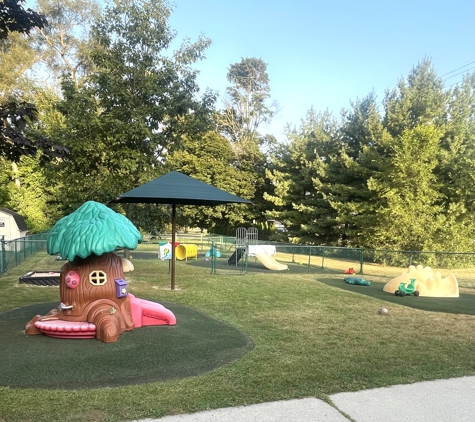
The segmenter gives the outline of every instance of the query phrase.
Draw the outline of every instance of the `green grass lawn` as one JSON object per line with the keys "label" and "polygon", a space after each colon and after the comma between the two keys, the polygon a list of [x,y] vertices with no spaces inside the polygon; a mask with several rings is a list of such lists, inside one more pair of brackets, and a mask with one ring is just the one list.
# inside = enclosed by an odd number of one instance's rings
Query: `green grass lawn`
{"label": "green grass lawn", "polygon": [[[0,421],[128,421],[141,418],[155,418],[170,414],[285,399],[313,396],[324,399],[330,394],[411,382],[469,375],[475,375],[473,352],[475,336],[475,316],[416,309],[386,300],[381,296],[375,297],[339,288],[328,283],[329,278],[341,279],[342,275],[334,273],[309,274],[293,269],[283,272],[257,271],[244,275],[210,275],[209,267],[202,267],[194,261],[177,263],[177,291],[171,291],[167,262],[134,259],[135,271],[126,274],[130,292],[141,298],[184,306],[206,314],[210,317],[233,326],[251,338],[255,347],[241,358],[204,374],[165,381],[126,386],[90,389],[51,389],[0,387]],[[59,301],[59,289],[55,287],[41,287],[19,284],[18,277],[32,270],[56,270],[62,265],[51,257],[38,254],[0,278],[0,312],[39,303]],[[383,306],[389,309],[389,316],[379,316],[376,311]],[[57,340],[51,354],[61,352]]]}

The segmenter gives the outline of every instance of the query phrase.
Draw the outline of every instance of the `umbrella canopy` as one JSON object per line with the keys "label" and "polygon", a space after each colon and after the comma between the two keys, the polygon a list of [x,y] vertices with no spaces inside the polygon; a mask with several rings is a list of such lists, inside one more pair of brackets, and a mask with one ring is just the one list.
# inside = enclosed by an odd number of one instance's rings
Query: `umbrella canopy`
{"label": "umbrella canopy", "polygon": [[[251,201],[236,196],[210,185],[178,172],[174,171],[120,195],[108,203],[141,203],[172,204],[172,245],[175,246],[176,220],[176,205],[188,205],[213,206],[230,203],[242,203],[251,204]],[[171,289],[175,290],[175,248],[172,246],[171,285]]]}

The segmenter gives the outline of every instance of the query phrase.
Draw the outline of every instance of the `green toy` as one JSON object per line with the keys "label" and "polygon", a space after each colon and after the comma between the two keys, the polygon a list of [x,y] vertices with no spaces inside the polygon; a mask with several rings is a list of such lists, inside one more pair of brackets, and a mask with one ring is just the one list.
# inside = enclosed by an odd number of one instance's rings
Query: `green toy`
{"label": "green toy", "polygon": [[418,295],[419,297],[419,291],[415,289],[415,284],[416,280],[415,278],[411,278],[409,284],[404,283],[404,282],[400,283],[398,290],[395,291],[395,295],[403,297],[403,296],[412,294],[417,297]]}
{"label": "green toy", "polygon": [[353,277],[347,277],[343,279],[345,280],[344,281],[349,284],[357,285],[370,286],[371,283],[361,278]]}

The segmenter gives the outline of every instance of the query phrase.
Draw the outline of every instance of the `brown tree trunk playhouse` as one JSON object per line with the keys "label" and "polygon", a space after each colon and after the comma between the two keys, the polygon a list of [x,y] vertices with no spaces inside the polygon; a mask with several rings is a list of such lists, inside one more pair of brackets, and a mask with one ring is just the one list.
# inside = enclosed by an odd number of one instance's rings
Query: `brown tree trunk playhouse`
{"label": "brown tree trunk playhouse", "polygon": [[[53,229],[48,240],[48,252],[52,254],[60,253],[64,256],[69,256],[70,261],[62,267],[60,278],[60,305],[44,316],[37,315],[26,324],[25,332],[30,335],[44,334],[55,338],[94,338],[108,343],[117,341],[121,333],[146,325],[173,325],[177,323],[174,314],[160,304],[136,298],[128,292],[124,272],[133,269],[133,265],[128,260],[121,258],[111,251],[119,247],[135,248],[141,236],[129,220],[100,204],[90,201],[85,204],[74,213],[58,222]],[[63,230],[67,225],[69,232],[74,232],[74,238],[66,242]],[[77,247],[77,242],[87,240],[84,246]],[[115,219],[121,224],[109,224]],[[84,228],[86,233],[72,228]],[[99,230],[94,230],[91,226],[100,226]],[[104,241],[104,236],[112,240],[108,242]],[[122,236],[123,232],[127,232],[127,236]],[[60,239],[59,243],[55,243],[55,239]]]}

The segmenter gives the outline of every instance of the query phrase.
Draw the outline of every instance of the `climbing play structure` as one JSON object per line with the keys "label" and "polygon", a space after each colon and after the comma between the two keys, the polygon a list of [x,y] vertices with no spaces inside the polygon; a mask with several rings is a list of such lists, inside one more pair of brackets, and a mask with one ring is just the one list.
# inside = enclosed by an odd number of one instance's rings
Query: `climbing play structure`
{"label": "climbing play structure", "polygon": [[409,266],[407,271],[404,272],[399,276],[391,280],[384,286],[383,291],[394,294],[399,290],[398,296],[404,296],[400,293],[404,291],[404,295],[417,292],[419,296],[432,297],[459,297],[459,289],[457,280],[454,274],[450,273],[443,279],[439,271],[434,272],[431,267],[423,267],[421,264],[416,266]]}
{"label": "climbing play structure", "polygon": [[246,248],[244,247],[236,247],[236,248],[232,254],[227,261],[228,265],[237,265],[237,264],[245,254],[246,252]]}
{"label": "climbing play structure", "polygon": [[235,248],[232,254],[229,258],[227,264],[237,266],[240,261],[243,258],[247,259],[247,248],[250,242],[252,244],[257,244],[258,240],[258,232],[256,228],[251,228],[247,229],[243,227],[239,227],[236,231],[235,241],[234,246]]}
{"label": "climbing play structure", "polygon": [[276,254],[276,249],[274,245],[262,245],[258,243],[258,229],[254,227],[247,228],[241,227],[236,230],[235,250],[228,260],[228,265],[237,265],[242,258],[254,257],[266,268],[270,270],[277,271],[288,270],[288,266],[277,262],[274,257]]}
{"label": "climbing play structure", "polygon": [[288,265],[279,263],[273,258],[273,256],[264,251],[265,252],[258,253],[254,253],[254,255],[250,255],[250,256],[254,256],[266,269],[277,271],[288,270]]}
{"label": "climbing play structure", "polygon": [[108,343],[117,341],[121,333],[146,325],[173,325],[177,323],[174,314],[160,304],[136,298],[128,292],[128,286],[123,274],[134,269],[131,262],[116,255],[113,251],[117,248],[135,249],[141,240],[141,235],[129,220],[100,203],[88,201],[70,215],[58,221],[51,231],[47,243],[47,250],[50,255],[59,254],[68,261],[61,269],[59,285],[60,289],[60,304],[44,316],[36,315],[26,324],[25,333],[31,335],[44,334],[48,336],[60,338],[94,338]]}

